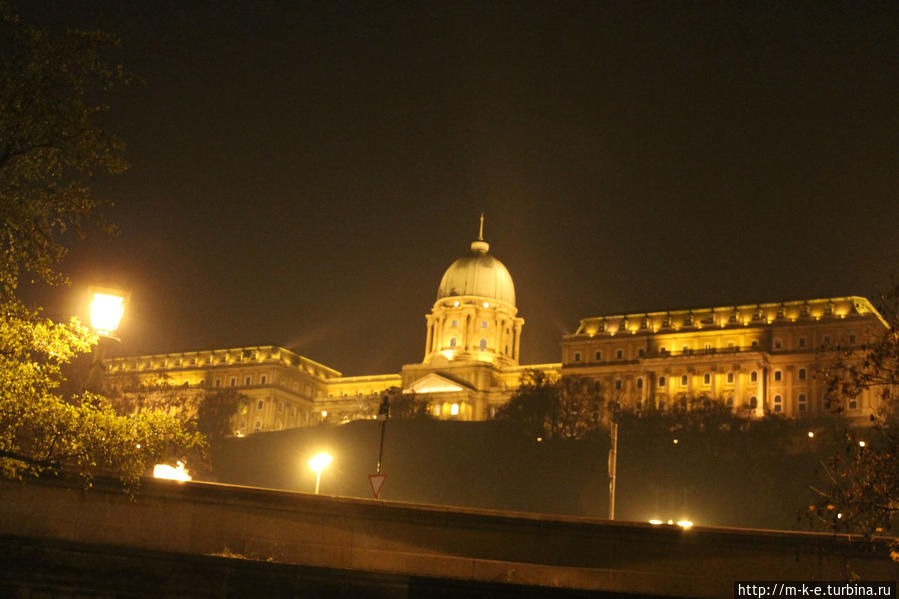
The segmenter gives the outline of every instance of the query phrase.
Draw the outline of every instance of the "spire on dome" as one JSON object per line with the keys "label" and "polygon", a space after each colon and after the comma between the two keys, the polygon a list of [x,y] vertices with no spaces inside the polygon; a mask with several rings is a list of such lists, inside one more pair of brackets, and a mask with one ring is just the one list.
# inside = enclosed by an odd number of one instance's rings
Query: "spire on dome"
{"label": "spire on dome", "polygon": [[476,241],[472,242],[470,247],[472,252],[486,254],[489,250],[489,244],[485,241],[483,237],[484,223],[484,216],[483,211],[480,215],[480,223],[478,239]]}

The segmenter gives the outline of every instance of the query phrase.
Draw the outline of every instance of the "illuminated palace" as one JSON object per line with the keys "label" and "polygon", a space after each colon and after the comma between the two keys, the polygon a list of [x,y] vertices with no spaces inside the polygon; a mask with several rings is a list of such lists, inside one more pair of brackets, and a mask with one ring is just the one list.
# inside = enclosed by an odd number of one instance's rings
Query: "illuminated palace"
{"label": "illuminated palace", "polygon": [[[441,278],[435,302],[428,315],[423,362],[404,365],[399,373],[345,377],[339,371],[280,347],[264,346],[118,358],[109,361],[106,388],[112,395],[129,396],[166,392],[195,397],[231,387],[250,399],[248,407],[234,427],[241,434],[373,417],[383,392],[394,387],[426,403],[429,414],[442,419],[483,420],[493,417],[518,386],[523,370],[535,369],[567,376],[587,376],[601,381],[605,396],[635,409],[668,409],[704,399],[718,401],[749,417],[772,413],[793,417],[822,414],[828,409],[824,385],[812,376],[822,348],[853,347],[883,330],[886,324],[866,298],[849,297],[591,317],[581,320],[575,333],[562,337],[562,363],[519,365],[519,349],[524,320],[518,316],[513,281],[506,267],[491,254],[481,231],[469,252],[452,263]],[[864,417],[875,407],[877,398],[866,393],[847,406],[849,416]]]}

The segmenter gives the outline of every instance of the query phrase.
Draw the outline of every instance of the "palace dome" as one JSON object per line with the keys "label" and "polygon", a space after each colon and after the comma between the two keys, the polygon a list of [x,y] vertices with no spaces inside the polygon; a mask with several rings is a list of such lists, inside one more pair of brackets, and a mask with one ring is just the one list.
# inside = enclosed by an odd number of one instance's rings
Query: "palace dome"
{"label": "palace dome", "polygon": [[471,252],[453,262],[442,277],[438,290],[437,299],[458,296],[477,296],[495,300],[515,306],[515,291],[511,275],[505,266],[498,260],[488,253],[490,245],[480,239],[471,243]]}

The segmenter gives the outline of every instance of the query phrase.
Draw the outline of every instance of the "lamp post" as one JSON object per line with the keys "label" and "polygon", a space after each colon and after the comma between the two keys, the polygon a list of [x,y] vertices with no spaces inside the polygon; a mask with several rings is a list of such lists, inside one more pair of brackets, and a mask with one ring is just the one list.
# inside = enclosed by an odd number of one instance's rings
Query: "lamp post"
{"label": "lamp post", "polygon": [[99,336],[99,340],[93,351],[93,359],[86,386],[87,390],[96,393],[102,393],[104,383],[105,367],[103,363],[106,346],[111,342],[119,340],[114,334],[119,325],[127,298],[126,294],[115,288],[92,288],[92,297],[90,310],[91,316],[91,326]]}
{"label": "lamp post", "polygon": [[315,484],[315,489],[314,493],[318,496],[320,487],[320,481],[321,471],[326,467],[327,467],[332,460],[332,456],[323,452],[316,455],[307,462],[316,475]]}

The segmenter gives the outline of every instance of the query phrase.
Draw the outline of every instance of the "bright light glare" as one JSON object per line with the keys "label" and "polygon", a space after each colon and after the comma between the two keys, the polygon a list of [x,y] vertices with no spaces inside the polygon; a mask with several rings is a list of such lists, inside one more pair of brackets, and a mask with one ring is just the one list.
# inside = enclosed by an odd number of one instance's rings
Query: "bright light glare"
{"label": "bright light glare", "polygon": [[649,523],[653,525],[659,525],[663,524],[663,521],[658,519],[653,519],[649,520]]}
{"label": "bright light glare", "polygon": [[308,461],[308,463],[311,469],[316,472],[319,472],[323,469],[329,465],[333,458],[327,453],[323,452],[316,455]]}
{"label": "bright light glare", "polygon": [[866,446],[866,442],[864,441],[859,441],[859,447],[864,447]]}
{"label": "bright light glare", "polygon": [[124,297],[105,293],[94,292],[91,304],[91,321],[92,327],[101,333],[110,334],[117,329],[122,316],[124,305]]}
{"label": "bright light glare", "polygon": [[814,438],[815,435],[814,432],[810,431],[808,433],[808,437],[810,438]]}
{"label": "bright light glare", "polygon": [[455,416],[459,414],[459,404],[455,403],[451,405],[451,415]]}
{"label": "bright light glare", "polygon": [[693,526],[693,522],[688,520],[678,520],[677,525],[683,528],[687,529],[692,527]]}
{"label": "bright light glare", "polygon": [[153,476],[156,478],[183,481],[190,481],[192,478],[184,467],[184,463],[178,460],[176,468],[166,464],[158,464],[154,466]]}

